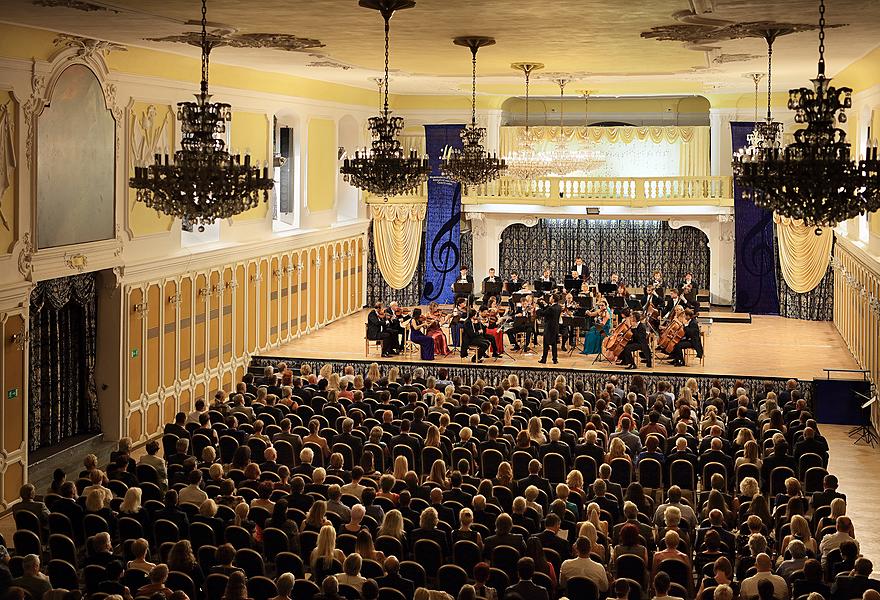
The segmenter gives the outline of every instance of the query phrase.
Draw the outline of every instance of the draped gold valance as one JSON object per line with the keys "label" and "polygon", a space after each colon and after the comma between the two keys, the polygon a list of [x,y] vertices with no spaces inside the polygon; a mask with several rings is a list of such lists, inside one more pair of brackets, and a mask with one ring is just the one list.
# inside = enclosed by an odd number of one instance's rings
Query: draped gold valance
{"label": "draped gold valance", "polygon": [[378,267],[389,286],[395,289],[403,289],[410,283],[418,265],[422,241],[422,230],[426,212],[426,204],[387,204],[387,205],[370,205],[371,212],[375,253]]}
{"label": "draped gold valance", "polygon": [[[636,140],[656,143],[680,144],[679,176],[708,176],[710,169],[709,163],[710,131],[709,126],[647,126],[641,127],[621,126],[619,127],[565,127],[562,131],[568,140],[574,143],[618,143],[629,144]],[[501,156],[506,156],[517,149],[526,127],[514,126],[501,127],[499,148]],[[559,126],[538,126],[529,128],[530,136],[540,143],[553,141],[560,132]]]}
{"label": "draped gold valance", "polygon": [[820,235],[815,235],[815,227],[806,226],[801,220],[795,220],[774,214],[774,218],[779,249],[780,265],[785,282],[794,292],[803,293],[811,291],[817,287],[826,273],[830,259],[833,241],[833,229],[823,227]]}

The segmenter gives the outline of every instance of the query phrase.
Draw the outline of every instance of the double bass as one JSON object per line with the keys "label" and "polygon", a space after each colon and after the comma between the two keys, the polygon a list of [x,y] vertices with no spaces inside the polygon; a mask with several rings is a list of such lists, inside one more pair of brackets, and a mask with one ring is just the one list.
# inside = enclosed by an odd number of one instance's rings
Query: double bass
{"label": "double bass", "polygon": [[673,317],[662,331],[656,345],[660,348],[667,354],[671,354],[675,347],[685,334],[685,322],[677,317]]}
{"label": "double bass", "polygon": [[615,363],[619,355],[632,338],[633,334],[632,330],[634,326],[630,324],[629,319],[626,318],[619,323],[602,342],[602,353],[605,359],[611,363]]}

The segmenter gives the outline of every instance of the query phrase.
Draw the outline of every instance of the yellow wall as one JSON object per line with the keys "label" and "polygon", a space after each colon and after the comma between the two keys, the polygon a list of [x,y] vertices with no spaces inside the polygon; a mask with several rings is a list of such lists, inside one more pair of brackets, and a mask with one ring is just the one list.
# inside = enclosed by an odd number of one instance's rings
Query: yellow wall
{"label": "yellow wall", "polygon": [[[250,355],[271,350],[317,327],[358,310],[363,305],[364,237],[357,236],[323,243],[318,246],[218,265],[212,268],[126,286],[125,326],[127,343],[122,352],[126,365],[123,435],[129,435],[137,443],[159,434],[163,425],[179,410],[187,410],[196,399],[209,397],[222,386],[228,390],[244,371]],[[134,307],[146,301],[146,313],[135,312]]]}
{"label": "yellow wall", "polygon": [[880,83],[880,45],[860,59],[849,65],[837,74],[834,78],[833,85],[851,87],[856,92],[864,90]]}
{"label": "yellow wall", "polygon": [[312,213],[332,209],[335,203],[335,191],[337,160],[336,124],[333,120],[314,118],[308,121],[307,181],[307,206]]}
{"label": "yellow wall", "polygon": [[[161,148],[161,144],[155,143],[163,131],[165,147],[170,155],[175,149],[174,140],[175,122],[172,107],[168,105],[159,105],[142,102],[134,102],[128,118],[129,146],[128,152],[129,162],[129,176],[133,176],[135,164],[131,157],[141,155],[141,145],[157,150]],[[136,201],[136,191],[128,187],[129,227],[133,236],[143,236],[170,231],[174,219],[149,208],[145,204]],[[144,118],[151,106],[155,109],[152,128],[147,124]],[[152,161],[152,156],[146,153],[149,165]]]}
{"label": "yellow wall", "polygon": [[[0,254],[5,254],[9,252],[15,240],[16,214],[15,191],[17,187],[17,167],[12,172],[9,188],[0,196],[0,210],[4,219],[0,219]],[[6,105],[6,109],[12,120],[13,135],[17,136],[19,131],[17,103],[13,100],[11,92],[0,91],[0,105]]]}
{"label": "yellow wall", "polygon": [[[25,356],[24,350],[11,340],[12,336],[25,331],[23,315],[19,314],[0,314],[0,371],[2,378],[3,408],[0,431],[0,446],[6,455],[6,467],[0,476],[0,510],[5,509],[7,505],[18,497],[18,491],[24,480],[26,455],[23,450],[25,443],[24,432],[27,431],[25,401],[26,396],[24,376]],[[6,396],[14,389],[15,397],[10,399]]]}
{"label": "yellow wall", "polygon": [[[269,159],[269,149],[271,142],[268,117],[262,113],[234,111],[231,124],[230,137],[230,149],[236,153],[243,155],[250,154],[252,162],[261,164]],[[265,218],[269,209],[269,204],[261,200],[259,205],[239,215],[233,217],[233,221],[261,220]]]}

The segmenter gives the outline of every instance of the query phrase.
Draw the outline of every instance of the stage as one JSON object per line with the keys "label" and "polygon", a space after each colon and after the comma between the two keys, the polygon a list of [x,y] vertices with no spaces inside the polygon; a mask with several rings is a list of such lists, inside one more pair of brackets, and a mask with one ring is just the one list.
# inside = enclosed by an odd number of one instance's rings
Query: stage
{"label": "stage", "polygon": [[[643,368],[627,373],[642,372],[680,376],[698,376],[795,378],[805,380],[826,376],[822,369],[855,369],[859,367],[831,322],[805,321],[769,316],[752,316],[750,321],[714,322],[707,327],[705,339],[706,350],[704,365],[692,358],[687,367],[674,367],[658,359],[652,369]],[[367,309],[331,324],[272,351],[272,357],[291,357],[317,360],[324,359],[336,361],[375,361],[381,363],[420,363],[418,352],[382,359],[378,347],[371,343],[369,357],[364,354],[364,326],[368,313]],[[603,362],[592,363],[595,356],[564,352],[559,349],[559,365],[539,364],[540,354],[513,353],[496,360],[488,357],[483,364],[492,367],[515,367],[532,369],[579,370],[608,372],[625,369]],[[437,357],[432,364],[465,365],[456,352],[445,357]]]}

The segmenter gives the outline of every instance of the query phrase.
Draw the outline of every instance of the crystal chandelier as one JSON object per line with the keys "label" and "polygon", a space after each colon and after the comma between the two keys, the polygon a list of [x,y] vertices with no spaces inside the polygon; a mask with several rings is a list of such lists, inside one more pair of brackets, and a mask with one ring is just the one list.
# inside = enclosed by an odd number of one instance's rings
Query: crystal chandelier
{"label": "crystal chandelier", "polygon": [[488,154],[485,150],[483,144],[487,129],[477,126],[475,105],[476,101],[476,55],[480,47],[487,46],[495,44],[495,39],[486,37],[460,37],[453,40],[454,44],[467,47],[472,51],[472,116],[471,123],[463,128],[460,134],[463,144],[463,149],[453,149],[441,162],[441,169],[444,174],[460,182],[465,186],[482,184],[497,178],[508,168],[504,159],[499,160],[494,153]]}
{"label": "crystal chandelier", "polygon": [[[584,171],[591,171],[601,166],[606,162],[604,155],[599,151],[588,146],[582,150],[584,165]],[[585,101],[585,114],[584,135],[585,143],[589,145],[589,107],[590,91],[585,89],[582,93]]]}
{"label": "crystal chandelier", "polygon": [[511,64],[512,68],[523,72],[525,79],[525,132],[518,141],[518,148],[510,152],[504,159],[508,166],[508,174],[518,180],[535,180],[546,176],[550,171],[549,157],[545,154],[536,152],[535,147],[537,142],[530,130],[529,117],[529,92],[530,76],[532,72],[543,68],[544,64],[525,62]]}
{"label": "crystal chandelier", "polygon": [[257,206],[260,201],[267,201],[274,182],[268,173],[268,164],[252,166],[250,156],[232,155],[225,150],[225,142],[218,136],[226,132],[226,122],[231,121],[231,105],[223,103],[212,103],[208,88],[209,55],[214,43],[207,38],[206,0],[202,0],[201,39],[201,86],[195,102],[178,103],[178,115],[182,131],[181,150],[176,151],[171,162],[168,155],[155,154],[155,162],[148,166],[136,166],[134,175],[129,182],[129,187],[136,189],[136,199],[147,206],[165,214],[183,219],[192,224],[198,224],[199,231],[204,231],[204,225],[212,223],[217,219],[228,218]]}
{"label": "crystal chandelier", "polygon": [[550,166],[550,174],[562,177],[576,173],[584,173],[596,167],[598,163],[594,154],[587,149],[571,147],[570,140],[565,136],[564,127],[564,88],[570,80],[566,78],[558,78],[554,80],[560,88],[560,120],[559,131],[551,145],[550,149],[546,152]]}
{"label": "crystal chandelier", "polygon": [[359,6],[379,11],[384,21],[384,102],[381,114],[370,118],[368,122],[372,140],[369,148],[357,150],[352,158],[346,158],[340,170],[346,181],[353,186],[381,197],[387,201],[388,197],[402,194],[417,187],[427,179],[431,171],[428,158],[419,156],[416,150],[404,151],[397,137],[404,126],[404,118],[392,117],[389,108],[389,42],[390,20],[395,11],[414,7],[416,3],[411,0],[359,0]]}
{"label": "crystal chandelier", "polygon": [[832,88],[830,79],[825,77],[825,3],[820,0],[818,75],[812,81],[813,87],[790,90],[788,108],[796,112],[795,122],[807,126],[794,133],[795,141],[783,149],[771,148],[766,153],[734,162],[736,180],[765,206],[785,217],[802,220],[807,224],[816,226],[817,234],[821,232],[821,225],[830,227],[865,212],[880,209],[880,165],[876,148],[869,148],[867,157],[858,161],[851,160],[851,146],[844,131],[836,125],[846,121],[845,110],[851,107],[851,88]]}

